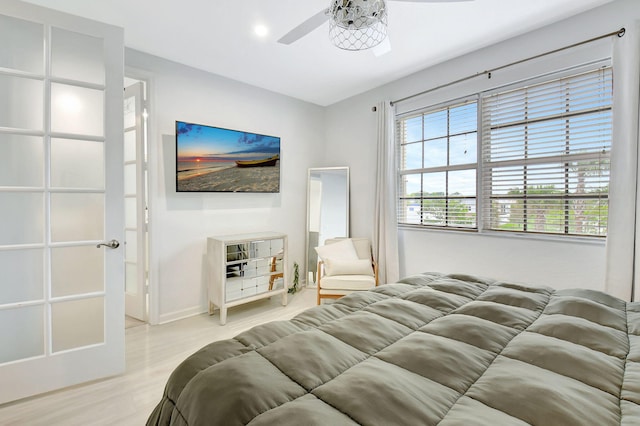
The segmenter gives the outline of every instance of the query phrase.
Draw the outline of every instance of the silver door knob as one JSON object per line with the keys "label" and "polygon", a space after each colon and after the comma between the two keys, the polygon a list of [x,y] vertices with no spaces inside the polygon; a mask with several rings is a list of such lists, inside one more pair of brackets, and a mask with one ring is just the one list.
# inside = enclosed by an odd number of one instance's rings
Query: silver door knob
{"label": "silver door knob", "polygon": [[118,248],[120,244],[117,240],[113,239],[112,240],[104,243],[100,243],[95,247],[99,248],[102,246],[108,247],[112,249],[114,249]]}

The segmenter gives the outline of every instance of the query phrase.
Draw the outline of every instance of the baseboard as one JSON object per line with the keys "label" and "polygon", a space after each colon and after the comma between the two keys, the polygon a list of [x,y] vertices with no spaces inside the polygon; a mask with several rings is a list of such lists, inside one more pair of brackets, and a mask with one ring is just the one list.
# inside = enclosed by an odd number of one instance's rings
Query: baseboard
{"label": "baseboard", "polygon": [[[196,307],[188,308],[183,310],[165,314],[159,316],[159,321],[156,325],[160,325],[176,321],[205,313],[207,313],[207,309],[197,306]],[[309,287],[304,279],[299,281],[300,289]],[[314,286],[310,288],[315,288],[315,284]],[[218,310],[216,307],[216,311]]]}
{"label": "baseboard", "polygon": [[188,308],[183,310],[165,314],[159,316],[159,325],[168,323],[183,319],[194,316],[202,314],[207,312],[200,306],[194,306],[196,307]]}

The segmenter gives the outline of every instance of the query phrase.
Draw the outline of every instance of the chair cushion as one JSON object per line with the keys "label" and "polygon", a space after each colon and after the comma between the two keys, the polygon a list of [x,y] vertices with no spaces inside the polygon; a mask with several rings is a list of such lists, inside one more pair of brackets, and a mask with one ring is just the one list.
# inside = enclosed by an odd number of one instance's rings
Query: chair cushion
{"label": "chair cushion", "polygon": [[374,274],[373,268],[370,260],[366,259],[347,260],[332,258],[328,258],[324,261],[325,265],[325,272],[326,276],[347,275],[368,275],[373,276]]}
{"label": "chair cushion", "polygon": [[345,239],[340,241],[327,244],[315,248],[318,255],[321,260],[325,261],[330,258],[332,259],[353,260],[359,259],[351,239]]}
{"label": "chair cushion", "polygon": [[324,290],[332,289],[341,290],[367,290],[375,287],[375,278],[371,275],[342,275],[338,276],[326,276],[321,279],[320,284],[320,288]]}
{"label": "chair cushion", "polygon": [[329,289],[325,290],[321,289],[317,292],[322,296],[322,295],[329,296],[344,296],[355,292],[359,290],[341,290]]}

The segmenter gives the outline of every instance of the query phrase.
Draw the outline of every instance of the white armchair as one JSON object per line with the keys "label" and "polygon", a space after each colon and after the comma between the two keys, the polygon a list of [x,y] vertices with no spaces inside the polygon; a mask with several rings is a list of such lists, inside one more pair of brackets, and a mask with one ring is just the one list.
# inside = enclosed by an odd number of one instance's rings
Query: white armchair
{"label": "white armchair", "polygon": [[336,299],[355,291],[368,290],[378,285],[378,274],[377,265],[373,258],[370,241],[365,238],[337,238],[325,240],[325,245],[316,248],[319,258],[317,273],[317,304],[321,304],[321,299],[327,298]]}

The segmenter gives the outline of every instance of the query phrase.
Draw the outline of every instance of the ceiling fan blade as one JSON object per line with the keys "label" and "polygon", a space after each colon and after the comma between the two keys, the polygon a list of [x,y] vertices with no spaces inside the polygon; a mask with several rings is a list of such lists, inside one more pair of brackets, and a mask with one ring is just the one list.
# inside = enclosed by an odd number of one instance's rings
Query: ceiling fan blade
{"label": "ceiling fan blade", "polygon": [[279,39],[278,42],[284,44],[288,45],[292,43],[305,36],[326,22],[329,18],[326,13],[326,9],[324,9],[317,13],[308,19],[306,20]]}

